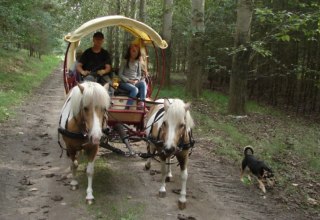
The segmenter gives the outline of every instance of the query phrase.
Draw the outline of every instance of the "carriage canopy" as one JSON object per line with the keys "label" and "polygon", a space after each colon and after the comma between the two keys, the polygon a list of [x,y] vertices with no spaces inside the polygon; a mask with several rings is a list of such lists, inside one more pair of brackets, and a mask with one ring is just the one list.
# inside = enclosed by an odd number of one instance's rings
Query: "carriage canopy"
{"label": "carriage canopy", "polygon": [[100,17],[89,21],[80,26],[80,27],[71,33],[67,34],[64,39],[71,43],[75,43],[81,40],[85,36],[99,29],[110,26],[118,26],[124,29],[132,34],[138,38],[140,38],[147,43],[153,41],[158,48],[164,49],[168,46],[166,41],[163,40],[157,32],[147,25],[143,23],[133,19],[122,16],[116,15],[114,16],[110,16]]}
{"label": "carriage canopy", "polygon": [[166,41],[162,39],[160,35],[153,29],[147,25],[143,23],[133,19],[118,15],[113,15],[115,16],[110,16],[100,17],[89,21],[83,24],[73,32],[67,34],[63,39],[71,44],[70,45],[67,55],[67,67],[68,69],[75,59],[75,51],[79,44],[81,39],[86,36],[102,28],[113,26],[117,26],[121,28],[130,33],[137,38],[141,39],[145,44],[152,43],[157,47],[163,49],[167,48],[168,45]]}

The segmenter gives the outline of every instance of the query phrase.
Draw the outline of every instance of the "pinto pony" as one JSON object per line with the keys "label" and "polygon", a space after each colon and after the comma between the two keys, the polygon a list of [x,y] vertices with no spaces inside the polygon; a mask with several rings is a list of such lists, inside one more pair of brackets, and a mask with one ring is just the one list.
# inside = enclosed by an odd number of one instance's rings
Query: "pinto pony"
{"label": "pinto pony", "polygon": [[106,112],[110,105],[110,98],[107,90],[108,84],[104,87],[97,83],[93,82],[85,82],[74,87],[70,92],[65,102],[61,112],[59,126],[59,132],[62,136],[66,146],[67,154],[72,159],[71,168],[73,178],[70,184],[73,191],[78,188],[78,183],[75,178],[78,165],[77,158],[77,152],[81,150],[85,151],[88,157],[88,163],[86,171],[88,179],[88,182],[86,200],[88,204],[92,204],[94,199],[92,187],[92,183],[94,170],[94,163],[98,150],[101,138],[103,134],[102,129],[106,124],[107,117],[106,116]]}
{"label": "pinto pony", "polygon": [[[182,183],[179,201],[178,200],[179,209],[186,209],[186,184],[188,176],[187,165],[190,149],[192,148],[194,143],[191,130],[194,125],[194,123],[189,111],[190,103],[185,103],[179,99],[166,100],[157,100],[157,102],[162,102],[165,104],[156,105],[151,108],[148,114],[146,129],[146,133],[149,140],[148,145],[148,153],[152,155],[157,152],[161,160],[161,171],[162,175],[161,186],[159,192],[159,197],[165,197],[166,193],[166,181],[169,182],[172,177],[170,161],[171,156],[176,156],[180,166],[181,172],[181,181]],[[149,158],[144,166],[148,170],[151,166],[151,158]]]}

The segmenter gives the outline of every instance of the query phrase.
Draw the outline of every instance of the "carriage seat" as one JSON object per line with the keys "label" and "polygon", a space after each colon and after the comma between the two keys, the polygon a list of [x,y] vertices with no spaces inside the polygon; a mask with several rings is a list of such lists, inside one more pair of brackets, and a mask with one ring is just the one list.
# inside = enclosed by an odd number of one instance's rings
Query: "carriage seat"
{"label": "carriage seat", "polygon": [[[114,94],[114,96],[125,96],[129,97],[129,91],[122,89],[118,87],[119,88],[115,89]],[[119,70],[120,69],[116,68],[114,69],[113,70],[113,76],[114,76],[120,79],[119,75],[118,74]],[[148,85],[148,81],[147,83],[147,91],[149,87]],[[138,92],[137,97],[139,97],[139,93]]]}
{"label": "carriage seat", "polygon": [[129,96],[129,91],[122,89],[118,87],[114,92],[114,95],[117,96]]}

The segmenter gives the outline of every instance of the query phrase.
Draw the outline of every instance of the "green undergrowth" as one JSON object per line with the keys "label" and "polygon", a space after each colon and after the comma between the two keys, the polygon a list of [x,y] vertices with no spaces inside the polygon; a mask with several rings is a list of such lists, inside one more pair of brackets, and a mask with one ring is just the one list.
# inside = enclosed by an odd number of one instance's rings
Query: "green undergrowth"
{"label": "green undergrowth", "polygon": [[[184,94],[184,88],[178,86],[170,89],[162,89],[159,97],[178,97],[192,102],[192,112],[196,122],[196,129],[201,137],[205,137],[219,146],[220,144],[224,149],[220,150],[222,154],[228,154],[237,155],[229,151],[237,150],[247,145],[251,145],[268,158],[282,154],[293,153],[302,158],[306,158],[303,165],[312,170],[320,172],[320,160],[314,156],[319,156],[319,146],[320,142],[319,135],[320,130],[318,124],[307,121],[300,117],[293,117],[273,108],[266,106],[261,106],[254,102],[248,102],[247,107],[248,115],[244,118],[236,118],[227,114],[228,97],[220,93],[206,90],[199,99],[193,100]],[[241,151],[238,158],[242,158]],[[238,159],[236,157],[230,159]]]}
{"label": "green undergrowth", "polygon": [[[239,168],[243,157],[243,148],[247,145],[251,145],[254,149],[256,156],[270,165],[276,174],[278,186],[284,189],[286,195],[292,195],[292,189],[298,197],[305,198],[305,203],[309,197],[319,200],[320,196],[315,189],[316,185],[320,180],[320,126],[315,122],[313,122],[300,116],[293,116],[282,111],[266,106],[262,106],[250,100],[247,104],[247,117],[241,118],[234,117],[227,114],[228,96],[218,92],[205,90],[199,99],[193,100],[185,94],[184,88],[180,86],[176,86],[169,89],[162,89],[159,97],[178,97],[187,101],[192,101],[192,114],[196,124],[194,131],[194,135],[196,140],[198,139],[211,150],[212,155],[216,155],[230,161],[230,162]],[[291,187],[296,184],[300,187]]]}
{"label": "green undergrowth", "polygon": [[2,121],[14,114],[12,107],[17,105],[22,102],[35,87],[39,86],[46,77],[51,73],[54,68],[56,68],[60,60],[57,56],[52,55],[48,56],[42,56],[40,61],[40,58],[29,57],[27,51],[23,50],[8,50],[0,49],[0,121]]}

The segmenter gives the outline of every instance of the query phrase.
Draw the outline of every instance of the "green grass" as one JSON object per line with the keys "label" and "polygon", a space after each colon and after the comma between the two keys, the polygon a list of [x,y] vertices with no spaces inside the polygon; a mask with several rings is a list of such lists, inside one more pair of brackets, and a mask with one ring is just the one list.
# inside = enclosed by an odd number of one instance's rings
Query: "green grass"
{"label": "green grass", "polygon": [[202,95],[200,99],[200,100],[205,102],[210,103],[210,105],[214,110],[215,111],[221,114],[225,114],[226,110],[227,112],[228,97],[220,93],[213,92],[208,90],[205,90]]}
{"label": "green grass", "polygon": [[[194,100],[193,111],[193,116],[197,124],[196,128],[200,135],[204,136],[220,145],[224,146],[225,150],[221,150],[221,154],[228,154],[224,151],[232,151],[237,150],[234,146],[243,147],[248,144],[255,146],[261,154],[269,158],[277,154],[285,154],[289,152],[293,152],[300,157],[305,158],[306,164],[311,166],[307,168],[320,171],[318,156],[320,152],[319,146],[320,142],[319,137],[320,132],[319,127],[316,123],[305,122],[302,118],[296,117],[289,117],[282,111],[266,106],[262,106],[250,100],[247,104],[247,108],[249,115],[248,119],[237,120],[232,118],[227,115],[228,96],[217,92],[205,90],[202,95],[198,100]],[[178,97],[187,100],[192,100],[185,95],[183,87],[177,86],[170,89],[162,89],[159,97]],[[208,109],[207,113],[198,109],[196,105],[200,103],[205,104]],[[254,121],[251,115],[255,115],[258,119],[262,118],[262,121]],[[287,142],[292,142],[292,147],[288,146]],[[212,135],[212,133],[217,133],[217,135]]]}
{"label": "green grass", "polygon": [[[177,86],[173,87],[173,85],[170,89],[168,88],[162,88],[159,93],[158,98],[162,98],[166,97],[171,98],[177,98],[186,99],[191,97],[186,96],[184,88],[180,87],[182,86]],[[157,87],[156,86],[153,90],[154,94],[153,92],[154,96],[157,91]]]}
{"label": "green grass", "polygon": [[22,50],[12,51],[8,50],[0,49],[0,116],[0,121],[2,121],[14,114],[11,107],[18,105],[35,87],[39,86],[42,82],[52,71],[58,64],[61,60],[56,56],[42,56],[41,61],[37,58],[29,57],[26,51]]}

